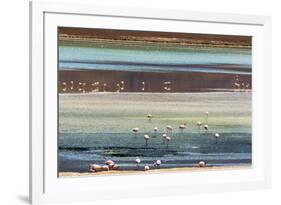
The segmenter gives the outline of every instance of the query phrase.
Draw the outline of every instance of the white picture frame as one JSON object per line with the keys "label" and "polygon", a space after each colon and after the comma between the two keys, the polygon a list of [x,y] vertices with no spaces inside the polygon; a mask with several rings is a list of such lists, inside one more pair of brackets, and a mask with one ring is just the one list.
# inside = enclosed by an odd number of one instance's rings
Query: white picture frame
{"label": "white picture frame", "polygon": [[[55,202],[69,202],[108,199],[173,195],[227,191],[235,191],[264,188],[269,188],[271,184],[271,45],[271,18],[264,16],[214,13],[170,10],[109,7],[75,3],[65,3],[42,1],[30,2],[30,203],[39,204]],[[53,92],[57,85],[56,79],[57,57],[57,33],[55,29],[59,26],[90,27],[94,24],[104,28],[141,29],[157,31],[173,31],[222,34],[236,34],[253,35],[253,164],[253,168],[245,170],[236,170],[186,173],[171,173],[140,175],[61,179],[57,177],[57,141],[56,115],[57,93]],[[112,186],[106,186],[110,182]]]}

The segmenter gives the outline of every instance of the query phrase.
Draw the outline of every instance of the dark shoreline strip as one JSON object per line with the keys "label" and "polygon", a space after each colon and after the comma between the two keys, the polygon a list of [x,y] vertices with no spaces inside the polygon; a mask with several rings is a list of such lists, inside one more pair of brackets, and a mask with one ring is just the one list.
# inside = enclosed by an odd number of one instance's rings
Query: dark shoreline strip
{"label": "dark shoreline strip", "polygon": [[[85,92],[93,92],[92,82],[99,82],[100,86],[98,91],[104,91],[103,83],[106,83],[106,92],[116,92],[116,84],[123,81],[125,86],[124,90],[121,92],[165,92],[164,87],[164,82],[170,82],[172,90],[168,92],[178,92],[201,91],[220,89],[234,89],[234,84],[239,74],[239,82],[243,82],[245,85],[249,84],[248,89],[251,89],[251,72],[239,73],[240,74],[227,72],[229,73],[209,72],[198,72],[194,70],[186,71],[173,71],[173,69],[169,72],[164,70],[163,72],[153,72],[148,70],[148,72],[141,71],[99,70],[82,69],[78,70],[59,70],[58,74],[59,76],[59,92],[82,92],[78,90],[80,81],[86,84],[83,88]],[[68,85],[67,90],[63,91],[63,86],[62,82],[64,82]],[[70,90],[69,82],[73,82],[74,89]],[[146,82],[145,90],[142,89],[142,82]]]}
{"label": "dark shoreline strip", "polygon": [[250,36],[227,35],[213,34],[184,33],[151,31],[125,30],[109,29],[78,28],[64,27],[59,27],[59,40],[74,41],[101,41],[132,42],[151,43],[174,44],[179,44],[177,45],[186,44],[197,44],[213,46],[232,47],[230,46],[242,47],[244,46],[251,47],[252,43],[252,37]]}

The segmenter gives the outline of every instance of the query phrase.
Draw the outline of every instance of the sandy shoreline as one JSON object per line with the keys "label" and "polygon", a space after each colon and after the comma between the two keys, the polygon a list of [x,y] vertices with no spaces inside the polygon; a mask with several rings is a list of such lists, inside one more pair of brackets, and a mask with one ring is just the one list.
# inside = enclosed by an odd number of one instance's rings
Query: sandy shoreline
{"label": "sandy shoreline", "polygon": [[117,175],[126,175],[147,174],[153,174],[166,173],[187,172],[216,171],[240,170],[250,169],[253,167],[249,164],[245,165],[229,166],[224,166],[204,167],[195,167],[177,168],[159,169],[155,169],[147,171],[137,170],[119,170],[103,171],[94,173],[90,172],[85,172],[81,173],[77,172],[61,172],[59,173],[59,177],[86,177],[99,176],[103,176],[110,175],[108,176]]}

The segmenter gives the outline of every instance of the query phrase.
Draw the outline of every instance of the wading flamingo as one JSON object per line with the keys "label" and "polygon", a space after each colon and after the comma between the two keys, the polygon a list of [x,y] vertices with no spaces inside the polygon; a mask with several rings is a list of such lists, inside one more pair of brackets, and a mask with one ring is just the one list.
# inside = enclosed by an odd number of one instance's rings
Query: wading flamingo
{"label": "wading flamingo", "polygon": [[219,143],[218,142],[218,138],[220,137],[220,134],[219,133],[215,133],[214,137],[215,139],[215,144]]}
{"label": "wading flamingo", "polygon": [[112,170],[117,170],[121,167],[117,164],[114,164],[112,168]]}
{"label": "wading flamingo", "polygon": [[95,164],[91,164],[89,167],[89,171],[94,172],[102,171],[103,169],[101,165]]}
{"label": "wading flamingo", "polygon": [[183,124],[179,126],[179,128],[181,131],[182,132],[185,128],[186,130],[186,123],[183,123]]}
{"label": "wading flamingo", "polygon": [[157,127],[154,127],[154,132],[157,133],[158,129]]}
{"label": "wading flamingo", "polygon": [[162,136],[163,142],[164,145],[167,137],[167,134],[163,134]]}
{"label": "wading flamingo", "polygon": [[205,123],[204,127],[206,134],[208,130],[208,125],[206,124]]}
{"label": "wading flamingo", "polygon": [[74,90],[74,81],[70,81],[70,90]]}
{"label": "wading flamingo", "polygon": [[65,91],[63,92],[67,91],[67,83],[66,82],[62,82],[62,91]]}
{"label": "wading flamingo", "polygon": [[154,127],[153,131],[154,129],[154,137],[158,136],[157,135],[158,129],[158,127]]}
{"label": "wading flamingo", "polygon": [[136,138],[137,133],[139,130],[139,128],[135,127],[137,128],[133,128],[132,131],[135,135]]}
{"label": "wading flamingo", "polygon": [[110,169],[116,164],[111,160],[106,160],[105,163],[105,165],[108,165]]}
{"label": "wading flamingo", "polygon": [[206,162],[204,161],[200,161],[198,164],[199,167],[205,167],[206,166]]}
{"label": "wading flamingo", "polygon": [[156,160],[153,165],[157,167],[158,168],[160,168],[161,162],[161,160]]}
{"label": "wading flamingo", "polygon": [[171,125],[167,125],[166,128],[168,133],[172,132],[172,128],[173,129]]}
{"label": "wading flamingo", "polygon": [[145,142],[146,144],[146,148],[148,145],[148,140],[150,139],[149,135],[145,134],[144,137]]}
{"label": "wading flamingo", "polygon": [[164,84],[164,90],[167,91],[171,91],[171,82],[169,81],[165,81]]}
{"label": "wading flamingo", "polygon": [[147,164],[144,168],[144,171],[148,171],[150,169],[148,165]]}
{"label": "wading flamingo", "polygon": [[102,168],[103,171],[109,171],[109,166],[107,165],[103,165]]}
{"label": "wading flamingo", "polygon": [[121,89],[120,87],[121,91],[124,91],[125,87],[125,85],[124,81],[119,82],[121,83]]}
{"label": "wading flamingo", "polygon": [[197,126],[199,130],[200,131],[202,124],[201,120],[200,122],[199,120],[197,123]]}
{"label": "wading flamingo", "polygon": [[135,163],[136,161],[137,167],[137,169],[139,169],[139,165],[141,161],[140,158],[136,158]]}
{"label": "wading flamingo", "polygon": [[148,114],[147,117],[150,123],[152,120],[153,115],[152,114]]}
{"label": "wading flamingo", "polygon": [[143,80],[142,85],[142,86],[141,90],[144,91],[145,91],[145,82]]}
{"label": "wading flamingo", "polygon": [[167,148],[168,148],[170,140],[171,140],[171,137],[167,136],[166,138],[167,144]]}
{"label": "wading flamingo", "polygon": [[97,81],[98,82],[94,82],[91,84],[92,90],[92,92],[99,92],[99,82]]}
{"label": "wading flamingo", "polygon": [[82,87],[80,86],[82,86],[82,82],[78,82],[78,91],[81,92],[82,91]]}
{"label": "wading flamingo", "polygon": [[120,84],[118,82],[116,85],[117,89],[116,92],[118,92],[119,94],[120,90]]}

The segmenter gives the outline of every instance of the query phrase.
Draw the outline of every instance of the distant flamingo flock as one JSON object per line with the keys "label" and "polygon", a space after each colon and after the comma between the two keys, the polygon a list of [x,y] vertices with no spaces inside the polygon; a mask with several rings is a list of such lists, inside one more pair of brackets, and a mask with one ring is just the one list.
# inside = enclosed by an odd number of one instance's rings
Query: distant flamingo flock
{"label": "distant flamingo flock", "polygon": [[[74,82],[74,80],[69,80],[71,81],[65,81],[59,82],[59,87],[60,91],[65,92],[77,92],[77,91],[81,93],[92,92],[116,92],[118,93],[127,91],[126,84],[127,83],[123,80],[115,82],[109,83],[97,81],[85,82],[78,81]],[[241,80],[238,75],[234,78],[234,82],[230,85],[234,91],[245,92],[250,91],[251,89],[251,83],[247,82]],[[170,81],[164,81],[161,87],[160,87],[162,91],[167,92],[171,92],[172,90],[172,82]],[[140,92],[144,92],[148,91],[150,86],[149,86],[151,82],[143,81],[141,81],[140,84],[139,90]]]}

